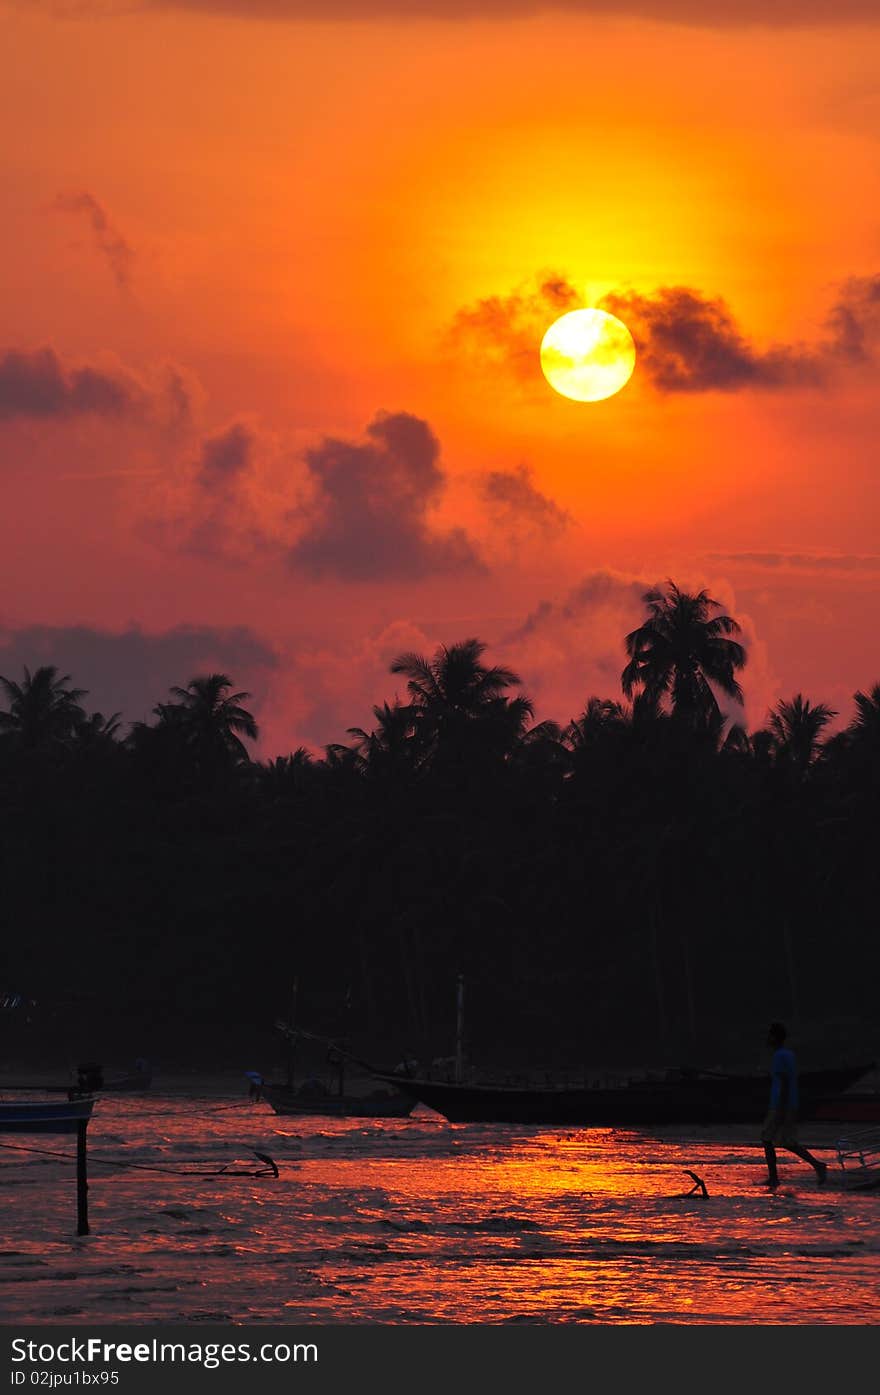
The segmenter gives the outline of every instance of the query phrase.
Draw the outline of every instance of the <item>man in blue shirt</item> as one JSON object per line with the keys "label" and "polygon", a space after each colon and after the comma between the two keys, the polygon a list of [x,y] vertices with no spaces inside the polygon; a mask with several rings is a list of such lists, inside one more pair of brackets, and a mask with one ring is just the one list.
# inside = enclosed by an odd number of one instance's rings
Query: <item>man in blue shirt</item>
{"label": "man in blue shirt", "polygon": [[824,1183],[828,1165],[817,1159],[799,1143],[797,1131],[798,1090],[796,1058],[793,1051],[785,1047],[786,1029],[782,1023],[776,1022],[770,1025],[766,1044],[773,1049],[771,1090],[768,1113],[761,1134],[768,1170],[768,1184],[772,1189],[779,1185],[775,1145],[782,1147],[809,1163],[816,1173],[820,1184]]}

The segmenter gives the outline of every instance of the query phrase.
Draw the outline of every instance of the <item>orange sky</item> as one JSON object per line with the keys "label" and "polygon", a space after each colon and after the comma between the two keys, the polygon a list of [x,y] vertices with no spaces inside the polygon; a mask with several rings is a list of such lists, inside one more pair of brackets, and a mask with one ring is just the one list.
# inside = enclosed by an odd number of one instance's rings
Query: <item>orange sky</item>
{"label": "orange sky", "polygon": [[[809,28],[813,3],[787,5],[785,26],[730,26],[701,6],[699,28],[677,23],[689,5],[646,0],[629,20],[598,18],[589,0],[525,17],[501,0],[482,8],[492,19],[400,19],[365,0],[357,20],[303,21],[307,0],[266,0],[267,20],[233,0],[71,6],[0,3],[0,135],[5,173],[0,224],[0,458],[4,474],[0,672],[57,660],[99,703],[141,718],[171,683],[220,665],[257,695],[267,754],[339,738],[395,689],[386,665],[397,652],[478,635],[521,671],[542,715],[568,720],[591,692],[617,696],[622,635],[640,620],[639,590],[662,577],[709,586],[747,624],[749,721],[797,690],[846,710],[853,690],[877,681],[877,349],[880,344],[880,26],[846,24],[859,0],[841,6],[835,27]],[[606,403],[577,404],[554,395],[541,377],[536,345],[562,305],[540,287],[552,277],[571,306],[626,296],[641,354],[631,384]],[[657,297],[661,287],[686,287],[686,300]]]}

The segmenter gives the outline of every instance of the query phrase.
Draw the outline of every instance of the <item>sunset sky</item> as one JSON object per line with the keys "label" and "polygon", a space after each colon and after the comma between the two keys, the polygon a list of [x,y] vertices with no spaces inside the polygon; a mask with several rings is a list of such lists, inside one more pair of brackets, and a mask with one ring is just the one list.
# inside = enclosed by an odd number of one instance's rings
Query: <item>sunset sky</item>
{"label": "sunset sky", "polygon": [[[0,132],[4,170],[0,232],[0,434],[5,503],[0,518],[0,674],[51,661],[90,691],[89,705],[142,720],[171,684],[219,668],[253,694],[264,756],[338,740],[400,686],[387,667],[395,655],[477,635],[521,675],[541,718],[572,719],[592,693],[618,698],[624,634],[641,622],[643,590],[664,578],[709,589],[743,624],[750,657],[743,679],[750,727],[798,690],[849,715],[853,691],[880,681],[880,461],[880,150],[880,21],[875,0],[632,0],[631,4],[481,0],[0,0]],[[639,353],[631,382],[606,402],[576,403],[554,393],[541,374],[537,347],[548,324],[565,310],[598,304],[630,326]]]}

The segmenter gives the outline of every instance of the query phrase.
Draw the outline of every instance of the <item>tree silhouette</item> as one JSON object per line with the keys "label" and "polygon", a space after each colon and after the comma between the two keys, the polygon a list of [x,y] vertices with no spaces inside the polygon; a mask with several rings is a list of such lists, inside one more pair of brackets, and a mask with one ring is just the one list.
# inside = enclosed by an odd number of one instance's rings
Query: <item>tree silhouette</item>
{"label": "tree silhouette", "polygon": [[413,652],[400,655],[390,666],[391,673],[405,675],[410,699],[409,708],[418,738],[424,750],[432,755],[461,761],[468,755],[482,765],[481,756],[502,756],[510,753],[524,733],[533,713],[533,704],[523,695],[510,696],[507,691],[522,684],[515,671],[502,666],[488,667],[481,662],[487,646],[474,637],[450,646],[440,646],[430,660]]}
{"label": "tree silhouette", "polygon": [[252,714],[240,705],[251,696],[248,692],[230,692],[232,681],[226,674],[216,673],[194,678],[184,687],[174,687],[170,690],[175,701],[158,705],[155,710],[160,722],[181,737],[185,746],[206,769],[247,762],[250,758],[241,737],[254,741],[258,738],[258,727]]}
{"label": "tree silhouette", "polygon": [[880,684],[860,689],[840,733],[829,739],[830,707],[798,697],[775,707],[763,729],[748,735],[726,719],[717,702],[738,695],[739,646],[715,602],[671,587],[652,594],[646,623],[630,637],[628,695],[591,696],[564,729],[549,719],[536,723],[515,671],[489,662],[483,642],[472,638],[394,661],[407,690],[375,705],[371,722],[349,728],[345,744],[248,761],[257,723],[226,674],[193,677],[119,740],[118,718],[82,712],[83,693],[52,667],[3,682],[7,709],[0,718],[0,876],[4,891],[3,977],[53,1007],[63,1048],[84,1028],[83,995],[105,1004],[94,1030],[147,1036],[157,1022],[182,1045],[214,1035],[211,1051],[240,1053],[287,1003],[287,984],[298,975],[308,1000],[308,1024],[333,1035],[345,986],[353,984],[352,1032],[374,1033],[369,1059],[392,1060],[411,1046],[423,1061],[447,1053],[454,1034],[454,980],[461,971],[469,980],[469,1052],[503,1073],[545,1065],[745,1062],[766,1017],[794,1013],[801,1037],[814,1012],[816,1055],[829,1052],[827,1019],[870,1020],[880,966],[875,910],[880,901],[880,865],[875,855],[880,764]]}
{"label": "tree silhouette", "polygon": [[820,750],[822,732],[837,714],[832,708],[822,703],[813,705],[799,693],[789,701],[780,701],[770,713],[768,727],[776,759],[787,764],[801,779],[813,763]]}
{"label": "tree silhouette", "polygon": [[740,634],[740,627],[704,589],[695,595],[684,593],[670,580],[665,590],[653,589],[642,597],[650,613],[644,623],[626,637],[625,646],[629,659],[620,679],[627,698],[640,691],[656,707],[668,702],[674,716],[692,729],[716,729],[723,720],[714,688],[741,703],[743,693],[735,675],[746,664],[746,653],[742,645],[730,636]]}
{"label": "tree silhouette", "polygon": [[59,676],[57,667],[49,665],[36,669],[33,674],[25,666],[23,682],[19,683],[0,675],[0,682],[8,703],[8,711],[0,711],[0,732],[7,734],[24,749],[34,749],[68,742],[78,726],[87,719],[79,700],[87,695],[84,690],[67,687],[71,680],[69,675]]}

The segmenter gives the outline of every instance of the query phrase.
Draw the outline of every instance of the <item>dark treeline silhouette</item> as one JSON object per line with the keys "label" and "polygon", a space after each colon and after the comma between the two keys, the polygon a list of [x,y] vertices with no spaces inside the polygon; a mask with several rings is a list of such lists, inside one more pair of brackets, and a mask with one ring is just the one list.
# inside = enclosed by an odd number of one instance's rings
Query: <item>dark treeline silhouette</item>
{"label": "dark treeline silhouette", "polygon": [[880,787],[880,684],[857,694],[850,722],[830,736],[831,709],[798,695],[775,706],[762,729],[749,734],[723,711],[741,699],[739,627],[708,594],[687,595],[671,584],[647,594],[645,621],[623,642],[622,699],[591,696],[567,726],[535,721],[518,674],[487,662],[484,644],[470,638],[426,656],[404,653],[391,665],[407,696],[374,708],[374,723],[316,756],[303,748],[263,763],[249,757],[257,725],[227,674],[194,677],[124,735],[117,714],[87,713],[85,693],[51,666],[0,680],[0,795],[3,939],[0,986],[36,1000],[29,1024],[8,1029],[0,1051],[21,1053],[38,1042],[75,1053],[85,1045],[230,1065],[287,1010],[291,981],[298,977],[303,1025],[351,1038],[374,1052],[429,1056],[453,1049],[456,974],[468,984],[468,1048],[472,1058],[510,1067],[752,1059],[761,1022],[785,1015],[825,1059],[872,1049],[878,975],[878,791]]}

